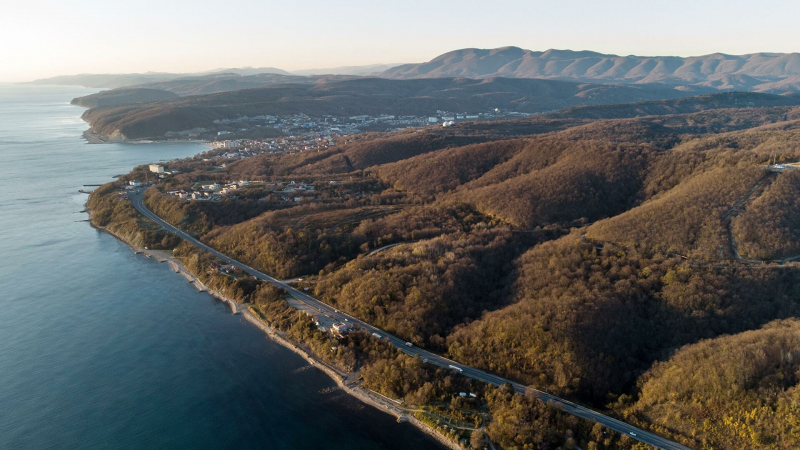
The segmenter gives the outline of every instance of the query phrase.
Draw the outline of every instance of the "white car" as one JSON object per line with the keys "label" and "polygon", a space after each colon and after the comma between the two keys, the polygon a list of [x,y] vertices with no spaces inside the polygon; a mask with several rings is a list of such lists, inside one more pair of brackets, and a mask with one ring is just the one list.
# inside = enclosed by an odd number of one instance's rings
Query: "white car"
{"label": "white car", "polygon": [[632,432],[629,432],[630,435],[636,437],[636,433]]}
{"label": "white car", "polygon": [[413,347],[413,344],[411,342],[407,342],[404,344],[408,347]]}

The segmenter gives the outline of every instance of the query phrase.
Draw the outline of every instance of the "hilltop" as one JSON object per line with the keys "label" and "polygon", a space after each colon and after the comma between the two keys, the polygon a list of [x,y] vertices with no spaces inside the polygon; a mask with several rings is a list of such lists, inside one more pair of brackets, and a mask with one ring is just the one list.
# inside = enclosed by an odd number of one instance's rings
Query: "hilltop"
{"label": "hilltop", "polygon": [[748,90],[773,93],[800,92],[800,53],[759,53],[744,55],[730,55],[719,53],[696,57],[648,56],[622,56],[586,51],[558,50],[533,51],[511,46],[493,49],[462,49],[449,52],[423,63],[401,65],[382,72],[379,76],[396,79],[443,77],[468,77],[473,78],[496,77],[561,79],[585,82],[634,84],[647,83],[660,83],[677,86],[691,86],[712,88],[718,90]]}

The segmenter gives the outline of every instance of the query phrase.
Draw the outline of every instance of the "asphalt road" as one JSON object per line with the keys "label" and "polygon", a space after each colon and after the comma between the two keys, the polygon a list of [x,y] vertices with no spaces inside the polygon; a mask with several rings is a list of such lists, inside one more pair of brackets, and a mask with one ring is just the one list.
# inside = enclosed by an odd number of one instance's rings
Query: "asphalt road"
{"label": "asphalt road", "polygon": [[542,401],[569,414],[598,423],[610,429],[657,448],[671,450],[676,449],[687,450],[687,447],[590,409],[552,395],[453,361],[415,346],[408,346],[405,341],[369,324],[336,309],[281,281],[254,269],[219,252],[163,220],[143,205],[143,190],[129,192],[128,196],[136,210],[164,228],[201,249],[205,250],[226,263],[234,266],[255,277],[284,289],[295,298],[312,308],[338,321],[357,325],[362,329],[372,333],[376,333],[389,342],[399,350],[409,355],[417,355],[428,363],[451,369],[468,377],[498,386],[509,383],[516,392],[534,395]]}

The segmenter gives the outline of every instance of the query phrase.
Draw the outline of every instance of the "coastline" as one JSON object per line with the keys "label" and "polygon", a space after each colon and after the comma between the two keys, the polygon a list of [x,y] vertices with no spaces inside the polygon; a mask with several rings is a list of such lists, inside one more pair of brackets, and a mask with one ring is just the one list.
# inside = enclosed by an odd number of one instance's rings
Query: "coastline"
{"label": "coastline", "polygon": [[[408,422],[446,447],[452,450],[467,450],[415,417],[415,416],[383,396],[361,386],[353,377],[357,373],[345,373],[318,358],[303,346],[291,340],[259,318],[249,306],[238,302],[213,289],[210,289],[188,270],[178,259],[173,257],[168,250],[154,250],[144,249],[134,245],[121,236],[106,228],[93,224],[91,218],[91,211],[87,209],[90,225],[99,231],[107,233],[126,245],[137,254],[153,259],[160,263],[167,263],[172,271],[182,276],[200,292],[206,293],[229,306],[232,314],[240,315],[248,322],[262,331],[274,342],[295,353],[304,359],[312,366],[320,370],[335,382],[338,388],[362,402],[395,417],[398,423]],[[376,398],[372,394],[383,397],[383,399]]]}
{"label": "coastline", "polygon": [[122,138],[124,139],[116,139],[92,132],[90,129],[83,132],[82,136],[89,144],[128,144],[132,145],[157,143],[162,144],[168,144],[173,143],[180,144],[191,143],[204,144],[207,140],[189,139],[174,139],[156,140],[134,139]]}

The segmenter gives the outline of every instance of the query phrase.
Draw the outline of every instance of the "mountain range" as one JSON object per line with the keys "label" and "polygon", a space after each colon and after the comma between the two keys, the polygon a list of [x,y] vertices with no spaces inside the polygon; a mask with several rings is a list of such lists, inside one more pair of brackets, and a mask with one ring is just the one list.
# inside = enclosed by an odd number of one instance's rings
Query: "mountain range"
{"label": "mountain range", "polygon": [[494,49],[461,49],[446,53],[424,63],[401,65],[382,72],[377,76],[396,79],[452,77],[484,78],[488,77],[564,79],[583,82],[635,84],[639,83],[701,86],[722,90],[748,90],[773,93],[794,92],[800,91],[800,53],[757,53],[745,55],[730,55],[719,53],[696,57],[648,56],[622,56],[586,51],[559,50],[535,51],[514,47],[503,47]]}
{"label": "mountain range", "polygon": [[[800,92],[800,53],[756,53],[744,55],[729,55],[720,53],[691,57],[659,56],[623,56],[587,51],[558,50],[534,51],[513,46],[493,49],[466,48],[449,52],[423,63],[394,65],[380,64],[301,70],[291,72],[273,67],[224,68],[194,73],[92,74],[62,76],[36,80],[35,83],[83,85],[87,87],[110,88],[138,86],[159,89],[165,89],[151,83],[169,83],[173,86],[186,83],[194,87],[167,89],[180,95],[193,95],[257,87],[284,82],[317,82],[303,77],[338,76],[358,77],[371,76],[394,79],[437,78],[527,78],[550,79],[609,84],[665,84],[674,87],[689,87],[728,91],[736,90],[779,94]],[[206,83],[205,87],[197,87],[199,82]]]}
{"label": "mountain range", "polygon": [[[396,65],[380,64],[361,66],[344,66],[332,68],[308,69],[291,72],[272,67],[221,68],[208,71],[188,73],[172,73],[156,72],[117,74],[82,74],[58,76],[33,80],[37,84],[75,85],[93,88],[103,88],[112,89],[139,86],[162,89],[164,87],[148,86],[153,83],[169,83],[173,86],[180,84],[189,84],[196,85],[200,82],[218,83],[225,87],[217,90],[206,89],[200,92],[178,93],[182,95],[192,95],[200,93],[221,92],[238,89],[245,89],[283,82],[312,82],[316,80],[304,80],[305,77],[334,76],[366,76],[386,70]],[[227,88],[236,85],[234,89]]]}

